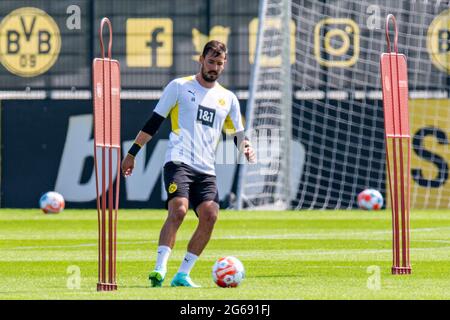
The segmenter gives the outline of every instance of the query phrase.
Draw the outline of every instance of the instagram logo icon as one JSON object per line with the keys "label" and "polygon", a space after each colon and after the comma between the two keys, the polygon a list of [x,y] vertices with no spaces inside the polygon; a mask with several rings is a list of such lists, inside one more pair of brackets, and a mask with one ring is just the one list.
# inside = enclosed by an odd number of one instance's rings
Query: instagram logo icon
{"label": "instagram logo icon", "polygon": [[315,26],[314,35],[314,53],[316,58],[320,65],[328,67],[348,67],[353,65],[357,62],[359,55],[359,41],[360,31],[358,26],[353,20],[345,18],[327,18],[322,20]]}

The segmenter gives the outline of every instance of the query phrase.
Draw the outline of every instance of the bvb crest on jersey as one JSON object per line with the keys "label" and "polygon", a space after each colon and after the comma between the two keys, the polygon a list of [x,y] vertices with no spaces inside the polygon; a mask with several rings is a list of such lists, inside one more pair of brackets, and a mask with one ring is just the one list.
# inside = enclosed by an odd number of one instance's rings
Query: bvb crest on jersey
{"label": "bvb crest on jersey", "polygon": [[177,190],[177,186],[175,182],[172,182],[169,186],[168,190],[171,195],[173,193]]}

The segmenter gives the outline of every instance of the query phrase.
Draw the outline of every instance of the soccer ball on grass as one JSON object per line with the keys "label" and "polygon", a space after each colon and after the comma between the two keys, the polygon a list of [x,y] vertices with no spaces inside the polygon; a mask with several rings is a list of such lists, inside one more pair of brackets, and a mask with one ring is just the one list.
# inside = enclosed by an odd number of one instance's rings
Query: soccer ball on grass
{"label": "soccer ball on grass", "polygon": [[223,287],[237,287],[245,277],[245,272],[244,267],[240,260],[235,257],[231,256],[227,256],[218,259],[215,263],[212,269],[212,276],[214,281],[218,286]]}
{"label": "soccer ball on grass", "polygon": [[380,192],[374,189],[366,189],[364,190],[358,194],[358,198],[357,199],[359,208],[366,210],[379,210],[382,208],[383,204],[383,197]]}
{"label": "soccer ball on grass", "polygon": [[65,206],[65,202],[63,197],[62,195],[58,193],[53,191],[50,191],[41,196],[41,197],[39,201],[40,208],[42,209],[44,213],[48,214],[49,213],[59,213],[64,210]]}

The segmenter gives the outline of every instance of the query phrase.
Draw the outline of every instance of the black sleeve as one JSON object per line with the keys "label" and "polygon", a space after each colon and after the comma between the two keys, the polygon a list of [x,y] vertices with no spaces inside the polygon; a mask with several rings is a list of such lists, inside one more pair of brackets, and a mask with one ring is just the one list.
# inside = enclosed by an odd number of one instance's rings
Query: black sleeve
{"label": "black sleeve", "polygon": [[144,127],[140,130],[152,136],[157,132],[160,126],[164,120],[165,118],[157,113],[155,112],[153,112],[151,117],[150,118],[146,123]]}

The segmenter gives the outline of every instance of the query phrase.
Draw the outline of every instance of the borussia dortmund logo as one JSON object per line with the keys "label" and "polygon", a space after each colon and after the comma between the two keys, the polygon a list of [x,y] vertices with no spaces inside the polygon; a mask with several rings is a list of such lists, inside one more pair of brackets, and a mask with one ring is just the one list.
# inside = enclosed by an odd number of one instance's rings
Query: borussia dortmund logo
{"label": "borussia dortmund logo", "polygon": [[177,190],[177,186],[175,182],[172,182],[169,186],[168,191],[171,195],[173,193]]}
{"label": "borussia dortmund logo", "polygon": [[427,35],[427,48],[433,64],[439,69],[450,74],[450,65],[449,61],[450,55],[450,10],[445,10],[436,17],[432,22],[429,27]]}
{"label": "borussia dortmund logo", "polygon": [[0,59],[5,68],[12,73],[22,77],[34,77],[44,73],[52,67],[58,58],[61,46],[61,40],[60,31],[54,19],[45,12],[39,9],[31,7],[22,7],[11,12],[1,21],[0,28]]}

